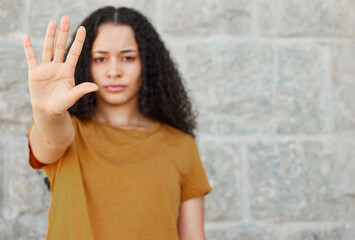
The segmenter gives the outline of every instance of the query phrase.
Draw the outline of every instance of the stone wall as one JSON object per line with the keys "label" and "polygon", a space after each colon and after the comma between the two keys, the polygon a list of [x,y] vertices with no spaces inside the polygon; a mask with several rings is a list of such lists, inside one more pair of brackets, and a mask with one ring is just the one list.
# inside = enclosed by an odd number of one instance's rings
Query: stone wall
{"label": "stone wall", "polygon": [[73,30],[88,13],[103,5],[127,6],[136,8],[148,16],[161,34],[185,79],[194,105],[199,112],[198,142],[202,159],[213,189],[212,193],[206,196],[205,228],[208,240],[244,240],[248,239],[293,240],[355,239],[355,38],[355,0],[179,0],[131,0],[117,1],[79,0],[75,1],[13,0],[0,0],[0,239],[43,239],[46,231],[46,220],[50,197],[43,181],[44,173],[30,169],[27,162],[28,152],[26,134],[32,119],[27,82],[27,69],[22,44],[22,35],[28,32],[39,55],[47,23],[51,20],[59,21],[63,14],[71,16]]}

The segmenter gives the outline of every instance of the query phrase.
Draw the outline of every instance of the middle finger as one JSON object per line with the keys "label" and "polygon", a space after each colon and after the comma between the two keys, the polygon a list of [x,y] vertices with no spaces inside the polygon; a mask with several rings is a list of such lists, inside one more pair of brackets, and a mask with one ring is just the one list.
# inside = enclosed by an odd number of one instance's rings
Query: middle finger
{"label": "middle finger", "polygon": [[63,62],[63,61],[68,35],[70,24],[70,18],[67,16],[63,16],[60,23],[59,30],[56,41],[54,55],[54,61],[57,62]]}

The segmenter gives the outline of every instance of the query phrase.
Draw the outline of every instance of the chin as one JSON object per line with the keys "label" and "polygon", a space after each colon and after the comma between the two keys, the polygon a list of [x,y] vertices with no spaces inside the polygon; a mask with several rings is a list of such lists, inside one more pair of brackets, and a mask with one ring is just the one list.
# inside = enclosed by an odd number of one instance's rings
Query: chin
{"label": "chin", "polygon": [[[105,104],[106,105],[110,105],[114,106],[123,105],[128,103],[132,101],[134,101],[134,96],[133,98],[129,98],[125,96],[116,96],[114,97],[109,97],[102,99],[98,100],[101,102]],[[138,98],[136,98],[136,101],[138,101]]]}

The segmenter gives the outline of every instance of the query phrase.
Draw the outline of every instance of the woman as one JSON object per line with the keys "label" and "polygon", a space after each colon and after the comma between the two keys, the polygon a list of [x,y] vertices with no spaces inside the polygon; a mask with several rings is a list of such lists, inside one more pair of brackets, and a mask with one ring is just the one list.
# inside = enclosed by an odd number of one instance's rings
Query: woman
{"label": "woman", "polygon": [[38,64],[29,36],[24,35],[24,46],[29,69],[28,78],[34,121],[29,130],[30,165],[35,169],[43,169],[48,177],[52,199],[48,219],[47,239],[205,239],[204,228],[204,195],[212,191],[201,162],[194,137],[195,117],[191,110],[191,105],[178,72],[157,32],[145,17],[134,9],[106,7],[95,11],[85,19],[77,31],[64,62],[65,49],[69,28],[69,17],[64,16],[61,20],[55,45],[56,22],[49,22],[42,50],[42,63]]}

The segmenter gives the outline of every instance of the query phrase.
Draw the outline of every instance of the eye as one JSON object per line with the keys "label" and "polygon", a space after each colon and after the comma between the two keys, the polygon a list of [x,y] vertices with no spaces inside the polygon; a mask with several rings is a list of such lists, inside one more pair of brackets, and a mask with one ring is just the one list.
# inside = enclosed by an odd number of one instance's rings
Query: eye
{"label": "eye", "polygon": [[106,59],[103,57],[96,57],[98,58],[94,58],[93,61],[96,62],[104,62]]}
{"label": "eye", "polygon": [[123,58],[123,61],[130,62],[131,62],[135,60],[135,57],[134,57],[127,56]]}

